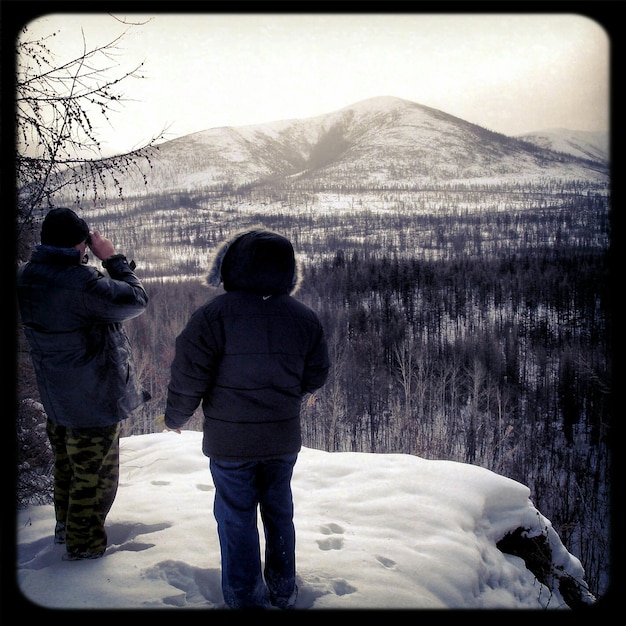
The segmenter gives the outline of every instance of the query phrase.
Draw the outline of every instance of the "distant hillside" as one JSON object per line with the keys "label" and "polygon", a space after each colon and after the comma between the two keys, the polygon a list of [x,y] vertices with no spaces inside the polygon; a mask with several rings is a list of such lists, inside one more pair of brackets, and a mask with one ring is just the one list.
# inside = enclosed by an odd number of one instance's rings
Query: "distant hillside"
{"label": "distant hillside", "polygon": [[530,142],[539,147],[573,155],[582,158],[605,164],[610,164],[610,150],[608,133],[599,132],[571,130],[562,128],[556,128],[519,135],[518,138]]}
{"label": "distant hillside", "polygon": [[274,180],[306,182],[313,187],[383,188],[460,182],[487,183],[553,179],[563,180],[604,181],[608,180],[608,164],[589,151],[572,154],[548,148],[530,137],[522,139],[499,134],[435,109],[394,97],[379,97],[363,101],[334,112],[316,117],[237,127],[220,127],[198,132],[160,144],[151,170],[147,170],[148,188],[140,178],[122,180],[125,195],[225,187],[232,188],[263,183]]}

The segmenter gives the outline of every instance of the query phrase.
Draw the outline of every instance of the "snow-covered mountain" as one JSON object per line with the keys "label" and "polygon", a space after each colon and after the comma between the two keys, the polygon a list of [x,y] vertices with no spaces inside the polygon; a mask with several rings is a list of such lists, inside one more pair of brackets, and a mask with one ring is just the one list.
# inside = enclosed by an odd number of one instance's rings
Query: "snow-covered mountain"
{"label": "snow-covered mountain", "polygon": [[[457,182],[490,183],[546,179],[596,181],[608,181],[608,165],[603,155],[596,156],[579,142],[577,155],[539,145],[531,137],[515,138],[496,133],[436,109],[394,97],[379,97],[360,102],[331,113],[310,118],[285,120],[249,126],[212,128],[162,143],[152,161],[152,169],[146,169],[149,192],[227,187],[234,188],[271,182],[307,184],[313,187],[343,185],[354,189],[415,186]],[[122,180],[126,196],[147,192],[142,179]]]}
{"label": "snow-covered mountain", "polygon": [[610,160],[610,153],[609,138],[607,133],[591,131],[572,130],[561,128],[554,128],[516,136],[518,138],[531,143],[539,147],[573,155],[581,158],[608,164]]}

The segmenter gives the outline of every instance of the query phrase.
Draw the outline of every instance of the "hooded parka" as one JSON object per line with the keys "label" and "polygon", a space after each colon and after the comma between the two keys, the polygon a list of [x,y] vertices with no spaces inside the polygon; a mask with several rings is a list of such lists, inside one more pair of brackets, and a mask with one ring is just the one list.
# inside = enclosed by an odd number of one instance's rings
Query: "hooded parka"
{"label": "hooded parka", "polygon": [[123,255],[117,254],[106,261],[107,276],[93,266],[82,264],[78,249],[38,245],[28,261],[17,269],[17,290],[22,324],[28,341],[42,403],[49,419],[60,425],[75,428],[100,427],[117,423],[127,418],[149,396],[139,388],[129,340],[121,323],[144,313],[148,302],[147,294]]}
{"label": "hooded parka", "polygon": [[292,296],[298,286],[298,271],[291,242],[278,234],[258,228],[239,233],[219,248],[213,260],[207,282],[214,287],[222,282],[226,293],[217,296],[196,310],[176,341],[176,353],[172,363],[165,418],[166,427],[179,428],[188,421],[201,402],[203,409],[203,452],[208,457],[227,461],[260,460],[297,454],[301,446],[300,410],[303,397],[321,387],[328,377],[329,361],[323,329],[316,313]]}

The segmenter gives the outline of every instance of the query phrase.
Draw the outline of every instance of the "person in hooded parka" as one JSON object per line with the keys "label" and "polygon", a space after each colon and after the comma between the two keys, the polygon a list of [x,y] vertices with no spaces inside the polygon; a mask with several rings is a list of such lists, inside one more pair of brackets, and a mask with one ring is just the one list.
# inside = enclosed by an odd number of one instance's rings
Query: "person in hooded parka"
{"label": "person in hooded parka", "polygon": [[[179,432],[201,403],[203,411],[203,453],[207,456],[215,487],[214,511],[221,551],[222,591],[228,608],[293,608],[297,597],[294,524],[291,478],[301,445],[300,411],[303,400],[325,384],[330,367],[325,333],[316,313],[294,297],[300,277],[291,241],[279,234],[262,228],[252,228],[235,235],[217,249],[207,280],[211,286],[223,285],[224,291],[195,311],[176,341],[164,419],[165,427]],[[261,562],[257,509],[262,519],[265,541],[264,566]]]}

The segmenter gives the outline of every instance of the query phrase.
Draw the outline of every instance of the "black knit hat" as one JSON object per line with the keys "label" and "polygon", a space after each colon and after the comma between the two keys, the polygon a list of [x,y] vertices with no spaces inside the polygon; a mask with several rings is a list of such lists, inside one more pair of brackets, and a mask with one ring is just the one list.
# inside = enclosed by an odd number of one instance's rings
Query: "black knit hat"
{"label": "black knit hat", "polygon": [[49,211],[44,220],[41,231],[41,244],[64,248],[70,248],[86,240],[89,236],[89,228],[86,222],[81,218],[72,210],[68,208],[57,208]]}

